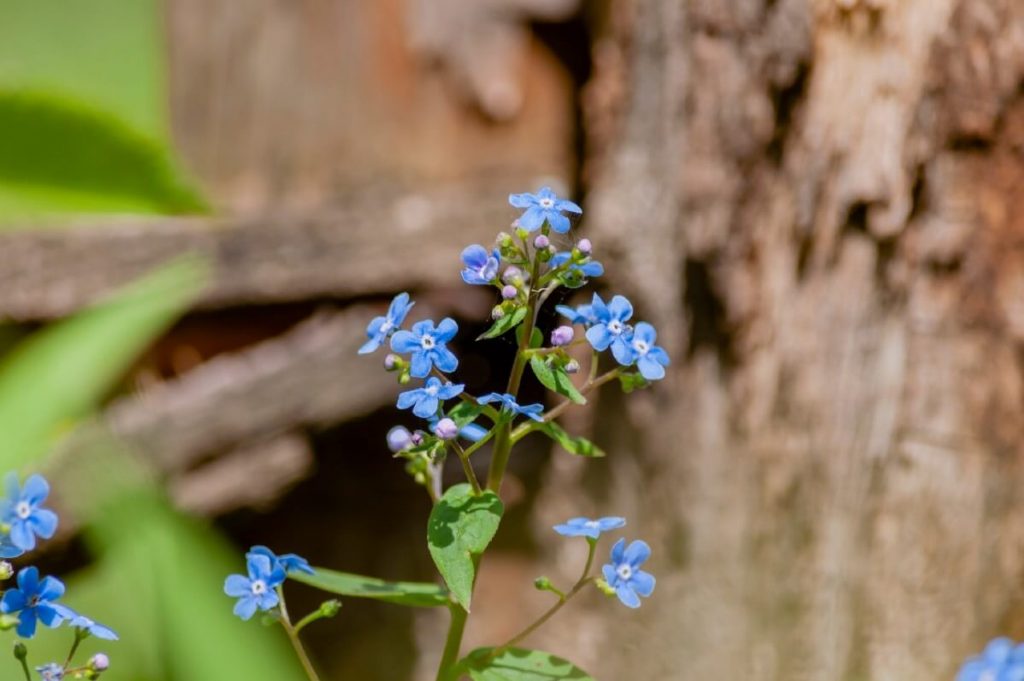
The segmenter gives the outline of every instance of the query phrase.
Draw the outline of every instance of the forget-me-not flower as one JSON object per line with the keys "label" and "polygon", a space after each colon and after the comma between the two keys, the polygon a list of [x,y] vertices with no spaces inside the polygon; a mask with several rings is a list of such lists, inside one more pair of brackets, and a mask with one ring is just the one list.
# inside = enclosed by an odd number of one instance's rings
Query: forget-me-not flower
{"label": "forget-me-not flower", "polygon": [[1024,644],[1014,645],[1013,641],[1004,637],[1000,637],[989,642],[982,653],[967,660],[960,669],[956,677],[956,681],[1019,681],[1024,678]]}
{"label": "forget-me-not flower", "polygon": [[415,303],[411,302],[408,293],[403,292],[397,295],[392,301],[386,315],[374,318],[369,324],[366,332],[369,340],[358,350],[359,354],[366,354],[375,351],[390,336],[399,329],[408,313]]}
{"label": "forget-me-not flower", "polygon": [[[604,272],[604,267],[600,262],[589,259],[582,263],[570,263],[568,270],[577,272],[584,277],[591,278],[601,276]],[[573,254],[569,251],[561,251],[550,258],[549,265],[554,268],[560,267],[571,260]]]}
{"label": "forget-me-not flower", "polygon": [[272,565],[282,567],[287,574],[292,574],[296,572],[302,572],[313,576],[315,572],[306,559],[293,553],[278,555],[265,546],[257,545],[250,548],[247,554],[261,555],[265,556],[271,560]]}
{"label": "forget-me-not flower", "polygon": [[633,308],[630,302],[623,296],[617,295],[606,305],[599,295],[595,293],[593,299],[591,307],[597,322],[587,330],[586,337],[595,350],[603,351],[611,347],[612,353],[618,363],[626,366],[632,363],[634,359],[632,350],[629,344],[629,340],[632,334],[632,328],[627,322],[632,317]]}
{"label": "forget-me-not flower", "polygon": [[591,305],[586,304],[575,307],[563,305],[557,305],[556,310],[558,313],[570,320],[571,324],[580,324],[589,327],[598,322]]}
{"label": "forget-me-not flower", "polygon": [[518,219],[519,226],[531,232],[541,227],[546,220],[555,232],[562,233],[568,232],[570,228],[570,220],[562,212],[570,212],[576,214],[582,214],[582,209],[572,201],[561,199],[548,187],[544,186],[535,194],[525,193],[509,195],[509,202],[513,207],[527,209]]}
{"label": "forget-me-not flower", "polygon": [[16,631],[20,637],[28,639],[34,636],[37,626],[37,620],[52,628],[59,626],[64,621],[56,602],[64,593],[65,585],[55,577],[47,576],[40,580],[38,569],[33,566],[21,570],[17,577],[17,587],[5,591],[0,602],[0,612],[7,614],[17,613],[19,621]]}
{"label": "forget-me-not flower", "polygon": [[41,681],[61,681],[64,677],[64,667],[57,663],[52,662],[42,666],[36,667],[36,671],[40,674]]}
{"label": "forget-me-not flower", "polygon": [[497,277],[497,273],[500,261],[500,252],[496,249],[489,253],[483,246],[474,244],[465,248],[461,254],[461,260],[465,266],[461,273],[462,278],[467,284],[478,285],[484,285],[492,283]]}
{"label": "forget-me-not flower", "polygon": [[233,613],[244,620],[250,620],[257,610],[267,611],[278,605],[279,599],[276,589],[286,578],[285,568],[279,563],[275,563],[266,554],[249,552],[246,557],[248,576],[234,574],[227,577],[224,586],[224,591],[227,595],[238,599]]}
{"label": "forget-me-not flower", "polygon": [[118,635],[111,629],[61,604],[55,604],[54,606],[63,621],[73,628],[82,630],[95,637],[105,640],[119,640]]}
{"label": "forget-me-not flower", "polygon": [[665,377],[665,368],[670,362],[667,352],[659,346],[655,345],[656,337],[656,331],[653,326],[645,322],[640,322],[635,327],[632,335],[628,342],[630,350],[641,374],[646,380],[659,380]]}
{"label": "forget-me-not flower", "polygon": [[618,539],[611,551],[611,563],[603,565],[603,578],[611,588],[615,590],[616,595],[623,604],[631,608],[637,608],[641,605],[640,596],[649,597],[655,588],[655,580],[654,576],[638,568],[650,557],[650,547],[641,540],[634,541],[626,548],[625,539]]}
{"label": "forget-me-not flower", "polygon": [[543,405],[538,403],[522,406],[517,403],[514,396],[508,393],[501,393],[493,392],[478,398],[479,404],[485,404],[493,402],[501,402],[503,409],[513,413],[525,416],[539,422],[543,421],[542,414],[544,410]]}
{"label": "forget-me-not flower", "polygon": [[[9,538],[14,547],[23,551],[33,550],[36,543],[36,535],[45,539],[51,538],[57,529],[58,519],[54,512],[41,507],[49,493],[49,485],[41,475],[36,474],[29,477],[22,488],[19,484],[17,473],[9,473],[5,479],[6,497],[0,509],[0,517],[10,528]],[[7,546],[3,554],[10,553],[14,550]],[[1,554],[5,557],[15,557]],[[7,543],[3,542],[0,547]]]}
{"label": "forget-me-not flower", "polygon": [[625,517],[604,517],[597,519],[591,519],[583,517],[569,519],[566,523],[553,526],[556,532],[564,536],[584,536],[593,539],[598,539],[601,533],[624,527],[626,523]]}
{"label": "forget-me-not flower", "polygon": [[458,361],[454,354],[446,348],[446,343],[454,338],[458,330],[457,323],[450,318],[445,318],[435,327],[432,320],[424,320],[414,324],[411,331],[401,330],[395,333],[391,340],[391,349],[397,353],[411,353],[410,375],[417,378],[425,378],[434,366],[446,374],[457,369]]}
{"label": "forget-me-not flower", "polygon": [[399,394],[397,404],[398,409],[407,409],[411,407],[414,414],[418,417],[428,419],[436,414],[439,406],[442,402],[455,397],[462,393],[464,388],[464,384],[454,384],[450,382],[443,382],[438,378],[433,376],[428,378],[423,387],[410,390]]}

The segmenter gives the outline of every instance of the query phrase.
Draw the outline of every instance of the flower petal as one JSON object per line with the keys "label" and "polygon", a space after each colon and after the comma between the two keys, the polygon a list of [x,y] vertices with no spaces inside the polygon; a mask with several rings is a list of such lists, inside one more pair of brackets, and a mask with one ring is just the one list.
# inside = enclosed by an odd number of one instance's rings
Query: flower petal
{"label": "flower petal", "polygon": [[646,355],[639,358],[637,365],[642,376],[649,381],[660,380],[664,378],[666,374],[665,368],[659,363],[652,359],[650,355]]}
{"label": "flower petal", "polygon": [[417,416],[421,418],[427,419],[436,414],[438,409],[439,401],[437,397],[426,395],[418,401],[413,409],[413,413]]}
{"label": "flower petal", "polygon": [[608,331],[607,326],[601,322],[593,326],[586,331],[586,337],[594,349],[600,351],[605,351],[616,337]]}
{"label": "flower petal", "polygon": [[541,227],[545,220],[545,211],[537,205],[532,205],[518,219],[519,226],[528,231],[533,231]]}
{"label": "flower petal", "polygon": [[[430,352],[433,356],[433,360],[438,369],[443,372],[448,373],[455,371],[458,366],[458,359],[452,352],[445,347],[438,345]],[[412,375],[416,375],[414,372]]]}
{"label": "flower petal", "polygon": [[247,596],[238,600],[233,610],[234,614],[244,620],[250,620],[255,613],[257,608],[257,599],[251,596]]}
{"label": "flower petal", "polygon": [[460,257],[463,263],[469,268],[478,270],[486,264],[490,255],[488,251],[482,245],[474,244],[465,248],[462,252]]}
{"label": "flower petal", "polygon": [[557,233],[563,234],[569,232],[571,225],[570,221],[567,217],[560,213],[552,210],[546,212],[546,218],[552,229]]}
{"label": "flower petal", "polygon": [[415,351],[421,349],[421,344],[419,338],[410,331],[402,330],[398,330],[391,338],[390,346],[392,350],[398,353],[410,353]]}
{"label": "flower petal", "polygon": [[656,330],[652,325],[646,322],[639,322],[634,328],[634,338],[642,341],[649,346],[653,345],[656,340]]}
{"label": "flower petal", "polygon": [[47,576],[40,581],[39,594],[40,600],[49,601],[53,601],[57,600],[63,596],[65,592],[65,586],[61,580],[51,576]]}
{"label": "flower petal", "polygon": [[626,548],[623,557],[623,561],[627,563],[634,568],[644,563],[649,558],[651,551],[649,545],[642,540],[635,540]]}
{"label": "flower petal", "polygon": [[535,195],[528,193],[521,193],[517,194],[509,194],[509,202],[513,207],[520,208],[527,208],[536,204],[538,199]]}
{"label": "flower petal", "polygon": [[625,538],[620,538],[612,547],[610,556],[613,563],[618,564],[623,562],[623,556],[625,548]]}
{"label": "flower petal", "polygon": [[410,375],[417,378],[425,378],[430,372],[432,362],[429,353],[422,351],[412,353],[410,367]]}
{"label": "flower petal", "polygon": [[621,321],[629,320],[632,316],[633,312],[633,306],[627,298],[621,295],[615,295],[608,305],[608,310],[612,317]]}
{"label": "flower petal", "polygon": [[452,340],[458,332],[458,325],[452,318],[444,318],[438,325],[434,337],[438,343],[446,343]]}
{"label": "flower petal", "polygon": [[56,513],[47,509],[36,509],[29,519],[29,524],[31,528],[36,534],[45,539],[51,539],[56,531],[58,523],[58,517]]}
{"label": "flower petal", "polygon": [[620,601],[629,608],[639,608],[641,604],[640,599],[629,583],[621,583],[615,588],[616,594]]}
{"label": "flower petal", "polygon": [[582,214],[583,211],[579,205],[571,201],[564,199],[562,199],[557,201],[555,206],[557,210],[569,212],[577,214]]}
{"label": "flower petal", "polygon": [[227,577],[224,584],[224,593],[229,596],[237,598],[247,595],[251,592],[251,581],[243,575],[237,574],[232,574]]}
{"label": "flower petal", "polygon": [[635,362],[637,358],[636,352],[622,335],[615,337],[611,344],[611,348],[613,356],[620,365],[629,366]]}
{"label": "flower petal", "polygon": [[419,403],[426,394],[424,390],[420,388],[399,393],[396,404],[398,409],[407,409]]}
{"label": "flower petal", "polygon": [[49,493],[49,485],[43,476],[35,474],[28,478],[22,490],[22,498],[34,507],[45,500]]}
{"label": "flower petal", "polygon": [[654,576],[642,570],[638,570],[633,573],[630,580],[630,584],[640,596],[647,597],[651,595],[655,587],[656,581]]}

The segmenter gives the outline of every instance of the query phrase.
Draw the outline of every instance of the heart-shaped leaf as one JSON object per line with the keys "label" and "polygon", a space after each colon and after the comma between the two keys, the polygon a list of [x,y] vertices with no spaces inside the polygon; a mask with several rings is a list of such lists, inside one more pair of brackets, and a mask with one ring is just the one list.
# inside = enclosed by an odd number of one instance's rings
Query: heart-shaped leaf
{"label": "heart-shaped leaf", "polygon": [[474,494],[469,484],[463,483],[449,488],[431,512],[428,524],[428,548],[435,563],[456,601],[469,611],[476,570],[476,559],[486,548],[496,534],[504,509],[501,500],[494,492],[486,491],[478,495]]}

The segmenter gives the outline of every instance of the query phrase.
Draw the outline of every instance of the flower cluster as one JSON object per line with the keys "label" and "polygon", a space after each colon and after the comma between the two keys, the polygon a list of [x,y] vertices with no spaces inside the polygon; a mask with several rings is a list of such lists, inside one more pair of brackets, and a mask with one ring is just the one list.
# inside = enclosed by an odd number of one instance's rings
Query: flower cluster
{"label": "flower cluster", "polygon": [[[624,539],[619,539],[613,546],[610,556],[610,562],[602,567],[603,580],[598,582],[598,587],[610,595],[615,595],[626,607],[637,608],[641,605],[640,597],[649,597],[653,592],[656,580],[652,575],[638,568],[650,557],[650,547],[641,540],[632,541],[627,547]],[[625,518],[612,516],[595,519],[580,517],[570,519],[565,523],[554,526],[555,531],[564,536],[574,537],[579,536],[586,537],[593,546],[603,533],[624,527],[626,523]]]}
{"label": "flower cluster", "polygon": [[581,305],[574,309],[566,306],[558,306],[559,312],[573,323],[582,325],[586,330],[586,337],[593,349],[600,352],[610,349],[615,360],[622,366],[636,365],[643,378],[650,381],[664,378],[670,359],[666,351],[656,344],[657,333],[654,327],[645,321],[632,326],[629,322],[633,314],[633,306],[626,297],[616,294],[608,304],[595,292],[590,305]]}
{"label": "flower cluster", "polygon": [[997,638],[989,642],[982,653],[967,660],[960,669],[956,677],[956,681],[1016,681],[1024,678],[1024,644],[1016,644],[1008,638]]}
{"label": "flower cluster", "polygon": [[305,559],[295,554],[286,554],[278,556],[265,546],[253,546],[246,555],[247,575],[234,574],[227,577],[224,586],[225,595],[238,599],[234,608],[234,614],[244,620],[250,620],[258,610],[266,612],[276,609],[280,602],[279,588],[285,581],[288,576],[297,573],[316,574]]}
{"label": "flower cluster", "polygon": [[[49,628],[67,626],[75,630],[75,649],[81,640],[90,636],[105,640],[117,640],[118,636],[113,630],[75,611],[61,602],[66,587],[57,577],[41,576],[37,567],[28,565],[17,572],[16,585],[3,590],[0,599],[0,629],[13,629],[17,636],[26,640],[34,638],[40,623]],[[42,475],[32,475],[22,485],[16,473],[9,473],[5,479],[4,496],[0,503],[0,558],[17,558],[34,549],[38,538],[49,539],[55,534],[58,524],[58,515],[43,505],[49,495],[49,485]],[[35,668],[43,679],[59,680],[69,676],[95,679],[109,667],[109,659],[102,653],[94,656],[82,667],[72,667],[72,654],[64,664],[52,662]],[[7,561],[0,561],[0,580],[8,580],[16,573]],[[26,665],[28,652],[23,643],[14,650],[19,660]]]}

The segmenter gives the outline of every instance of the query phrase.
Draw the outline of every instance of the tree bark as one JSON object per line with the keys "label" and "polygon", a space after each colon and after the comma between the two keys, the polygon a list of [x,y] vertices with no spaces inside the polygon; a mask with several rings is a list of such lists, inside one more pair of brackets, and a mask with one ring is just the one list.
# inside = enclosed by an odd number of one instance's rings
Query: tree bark
{"label": "tree bark", "polygon": [[[1024,4],[1010,0],[729,0],[681,3],[633,0],[611,4],[606,36],[595,47],[595,78],[587,94],[591,149],[603,150],[588,159],[587,228],[611,263],[610,278],[658,328],[674,360],[669,378],[649,392],[624,399],[606,392],[597,412],[597,438],[609,451],[607,468],[594,472],[593,463],[557,459],[549,477],[545,525],[565,510],[555,494],[583,481],[605,497],[600,510],[630,516],[629,536],[651,540],[659,586],[638,615],[586,613],[561,627],[562,651],[579,650],[579,663],[606,678],[931,681],[951,677],[960,661],[998,633],[1020,636],[1024,558],[1022,442],[1024,307],[1024,156]],[[623,433],[618,410],[625,404],[635,429]]]}

